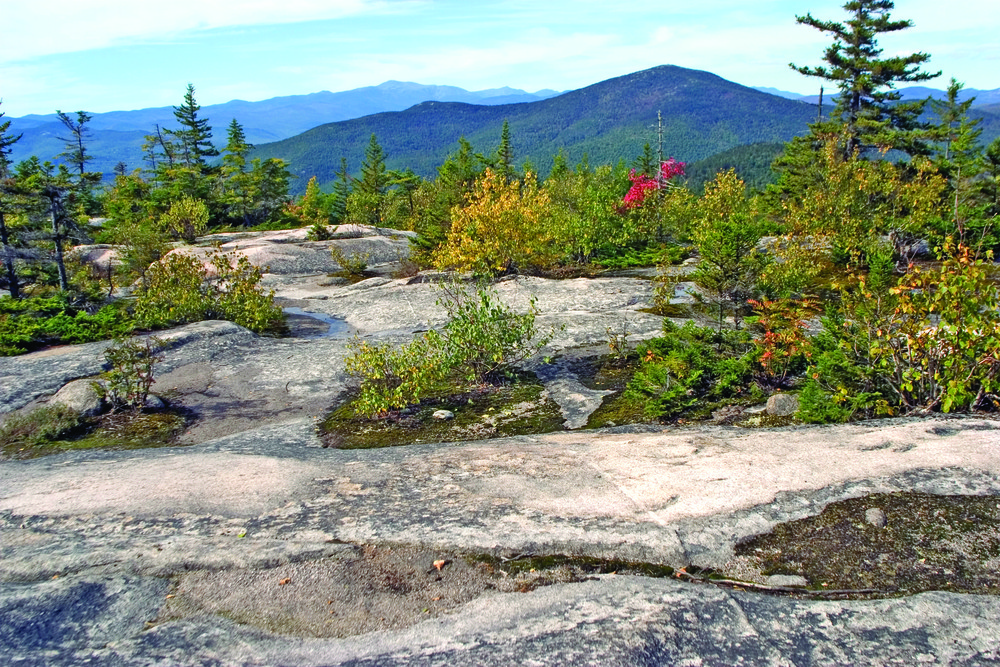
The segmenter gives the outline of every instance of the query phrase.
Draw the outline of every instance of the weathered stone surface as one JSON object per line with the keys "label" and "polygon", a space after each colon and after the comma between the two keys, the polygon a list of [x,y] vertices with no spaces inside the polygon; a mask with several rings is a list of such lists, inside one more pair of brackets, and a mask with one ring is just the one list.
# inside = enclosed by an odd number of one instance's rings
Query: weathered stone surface
{"label": "weathered stone surface", "polygon": [[872,508],[865,511],[865,518],[866,522],[875,527],[880,528],[886,527],[887,523],[887,518],[884,511],[878,508]]}
{"label": "weathered stone surface", "polygon": [[777,587],[804,587],[808,585],[808,580],[804,577],[797,575],[772,575],[766,578],[766,585]]}
{"label": "weathered stone surface", "polygon": [[792,416],[797,412],[799,407],[797,397],[791,394],[780,393],[772,395],[768,398],[766,410],[767,414],[775,416]]}
{"label": "weathered stone surface", "polygon": [[[366,257],[369,265],[401,261],[409,257],[409,241],[416,233],[389,229],[347,225],[340,225],[333,230],[333,240],[307,242],[308,228],[267,232],[248,232],[206,237],[220,243],[220,251],[247,257],[253,265],[263,268],[269,273],[284,275],[321,274],[337,271],[341,268],[331,255],[330,248],[335,246],[348,257],[355,256]],[[188,254],[200,258],[210,268],[207,257],[215,248],[208,246],[183,246],[171,252]]]}
{"label": "weathered stone surface", "polygon": [[[678,662],[794,664],[808,656],[811,664],[874,664],[904,661],[915,651],[940,664],[976,665],[1000,655],[1000,635],[992,623],[1000,605],[995,597],[931,593],[903,599],[859,602],[810,602],[743,593],[671,581],[606,575],[589,582],[479,598],[449,615],[413,627],[335,640],[277,637],[218,618],[197,616],[161,623],[142,633],[137,621],[157,618],[165,577],[182,571],[271,567],[335,556],[341,541],[516,552],[568,553],[717,567],[731,557],[733,543],[786,521],[817,513],[830,502],[871,492],[907,489],[938,493],[1000,494],[997,425],[987,420],[898,420],[818,429],[790,428],[761,433],[719,427],[646,432],[565,433],[488,442],[357,451],[320,450],[311,421],[269,427],[188,448],[131,452],[81,452],[0,467],[0,582],[0,636],[31,636],[0,645],[0,663],[75,664],[88,655],[112,664],[241,664],[251,659],[258,664],[468,664],[571,660],[583,664],[632,664],[639,656],[658,665]],[[885,437],[914,448],[874,449]],[[130,584],[128,597],[107,584],[106,578]],[[277,580],[259,594],[275,595]]]}
{"label": "weathered stone surface", "polygon": [[[322,448],[314,425],[349,386],[343,367],[345,337],[268,339],[226,322],[204,322],[161,333],[167,344],[154,388],[197,417],[184,439],[193,446],[140,451],[80,451],[0,466],[0,664],[77,665],[567,664],[978,664],[1000,663],[999,602],[993,597],[930,593],[902,599],[858,602],[811,602],[662,580],[606,575],[582,583],[550,586],[525,594],[487,594],[441,618],[340,640],[279,636],[200,613],[165,622],[160,616],[173,574],[224,571],[278,613],[304,603],[295,584],[311,563],[338,557],[353,544],[420,545],[430,550],[581,555],[717,568],[732,560],[734,544],[784,522],[817,514],[831,501],[898,490],[945,494],[1000,494],[1000,424],[982,419],[890,420],[838,426],[750,430],[714,425],[691,428],[632,426],[475,442],[347,451]],[[496,286],[501,298],[523,313],[537,297],[540,327],[562,327],[543,355],[607,348],[607,329],[627,319],[632,341],[658,335],[662,319],[639,311],[651,305],[652,283],[629,278],[557,281],[517,276]],[[445,320],[434,284],[380,277],[348,287],[326,276],[288,273],[267,276],[285,305],[304,307],[342,321],[367,340],[401,342]],[[46,398],[70,381],[102,371],[104,342],[0,359],[0,413]],[[575,377],[534,361],[530,364],[576,424],[601,397],[582,392]],[[275,253],[302,244],[291,235],[256,246]],[[289,586],[250,574],[288,567]],[[310,263],[300,255],[284,264],[288,271]],[[771,579],[769,585],[799,585],[800,579]],[[250,237],[234,235],[226,243],[249,243]]]}
{"label": "weathered stone surface", "polygon": [[454,419],[455,416],[454,413],[448,410],[442,410],[444,409],[435,411],[432,415],[433,418],[439,420],[449,420]]}
{"label": "weathered stone surface", "polygon": [[65,385],[49,400],[49,404],[56,404],[65,406],[83,416],[90,417],[101,413],[104,407],[104,402],[100,393],[94,385],[95,380],[75,380]]}

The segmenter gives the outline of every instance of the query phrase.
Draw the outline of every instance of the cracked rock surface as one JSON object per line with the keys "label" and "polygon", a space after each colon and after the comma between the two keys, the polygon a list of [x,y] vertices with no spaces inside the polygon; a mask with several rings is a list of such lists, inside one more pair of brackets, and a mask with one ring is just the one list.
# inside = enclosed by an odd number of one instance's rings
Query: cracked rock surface
{"label": "cracked rock surface", "polygon": [[[977,418],[898,419],[838,426],[747,430],[721,425],[674,428],[640,426],[371,450],[322,449],[314,419],[347,389],[342,360],[346,337],[270,339],[225,322],[205,322],[162,333],[169,342],[155,387],[200,416],[184,437],[189,446],[137,451],[82,451],[0,465],[0,665],[505,665],[510,664],[655,665],[1000,664],[1000,599],[935,591],[892,600],[809,601],[663,579],[604,574],[521,591],[462,557],[475,553],[507,557],[522,553],[601,557],[681,566],[721,567],[732,558],[735,544],[780,523],[817,514],[831,501],[898,490],[1000,496],[1000,422]],[[497,285],[505,299],[523,309],[534,294],[543,310],[540,324],[563,325],[548,353],[606,345],[606,328],[627,316],[636,339],[657,335],[660,319],[642,312],[652,291],[647,281],[622,278],[560,282],[520,277]],[[441,321],[433,285],[379,277],[348,287],[324,284],[323,277],[281,276],[273,279],[281,299],[345,321],[364,338],[399,341]],[[101,372],[101,343],[0,359],[0,413],[43,402],[67,382]],[[554,367],[540,373],[551,394],[563,393],[564,417],[576,420],[596,398],[578,390],[573,377]],[[338,616],[354,631],[324,630],[326,620]]]}

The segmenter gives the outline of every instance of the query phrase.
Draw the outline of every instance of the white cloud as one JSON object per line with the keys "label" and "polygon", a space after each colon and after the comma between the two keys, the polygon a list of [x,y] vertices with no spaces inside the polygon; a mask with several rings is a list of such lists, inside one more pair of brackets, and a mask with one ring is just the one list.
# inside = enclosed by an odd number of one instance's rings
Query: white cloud
{"label": "white cloud", "polygon": [[5,3],[0,30],[0,62],[20,61],[53,54],[74,52],[132,43],[159,40],[188,31],[234,26],[289,23],[334,19],[363,14],[401,10],[411,5],[422,5],[419,0],[242,0],[172,0],[169,4],[147,0],[95,0],[91,2],[72,0],[35,0]]}

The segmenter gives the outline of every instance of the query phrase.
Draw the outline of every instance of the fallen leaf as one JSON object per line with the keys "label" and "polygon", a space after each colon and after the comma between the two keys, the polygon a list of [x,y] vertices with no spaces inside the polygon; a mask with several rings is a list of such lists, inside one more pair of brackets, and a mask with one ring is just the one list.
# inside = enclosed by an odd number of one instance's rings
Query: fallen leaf
{"label": "fallen leaf", "polygon": [[447,564],[447,560],[436,560],[433,562],[433,566],[439,571],[441,571],[443,567]]}
{"label": "fallen leaf", "polygon": [[441,597],[440,596],[432,598],[432,601],[437,601],[441,600]]}
{"label": "fallen leaf", "polygon": [[166,599],[170,599],[175,597],[175,595],[171,594],[166,596]]}
{"label": "fallen leaf", "polygon": [[291,579],[287,577],[279,581],[279,585],[283,586],[291,582]]}

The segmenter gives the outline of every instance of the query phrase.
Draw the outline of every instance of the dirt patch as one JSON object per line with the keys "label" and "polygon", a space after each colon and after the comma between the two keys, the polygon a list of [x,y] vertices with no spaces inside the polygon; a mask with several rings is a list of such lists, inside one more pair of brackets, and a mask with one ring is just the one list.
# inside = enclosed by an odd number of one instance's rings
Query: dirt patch
{"label": "dirt patch", "polygon": [[764,575],[797,575],[805,578],[809,589],[866,591],[853,596],[859,598],[910,595],[929,590],[1000,595],[1000,496],[945,496],[907,492],[890,494],[876,494],[830,504],[819,515],[779,525],[773,531],[737,545],[735,552],[744,566],[749,565]]}
{"label": "dirt patch", "polygon": [[157,621],[161,622],[206,613],[223,616],[237,622],[281,634],[312,637],[342,637],[380,630],[404,628],[430,618],[453,612],[462,605],[488,592],[528,592],[540,585],[578,581],[588,576],[583,570],[566,565],[509,572],[499,559],[482,559],[456,553],[409,546],[361,546],[345,549],[345,553],[320,561],[290,564],[263,570],[198,571],[180,576]]}

